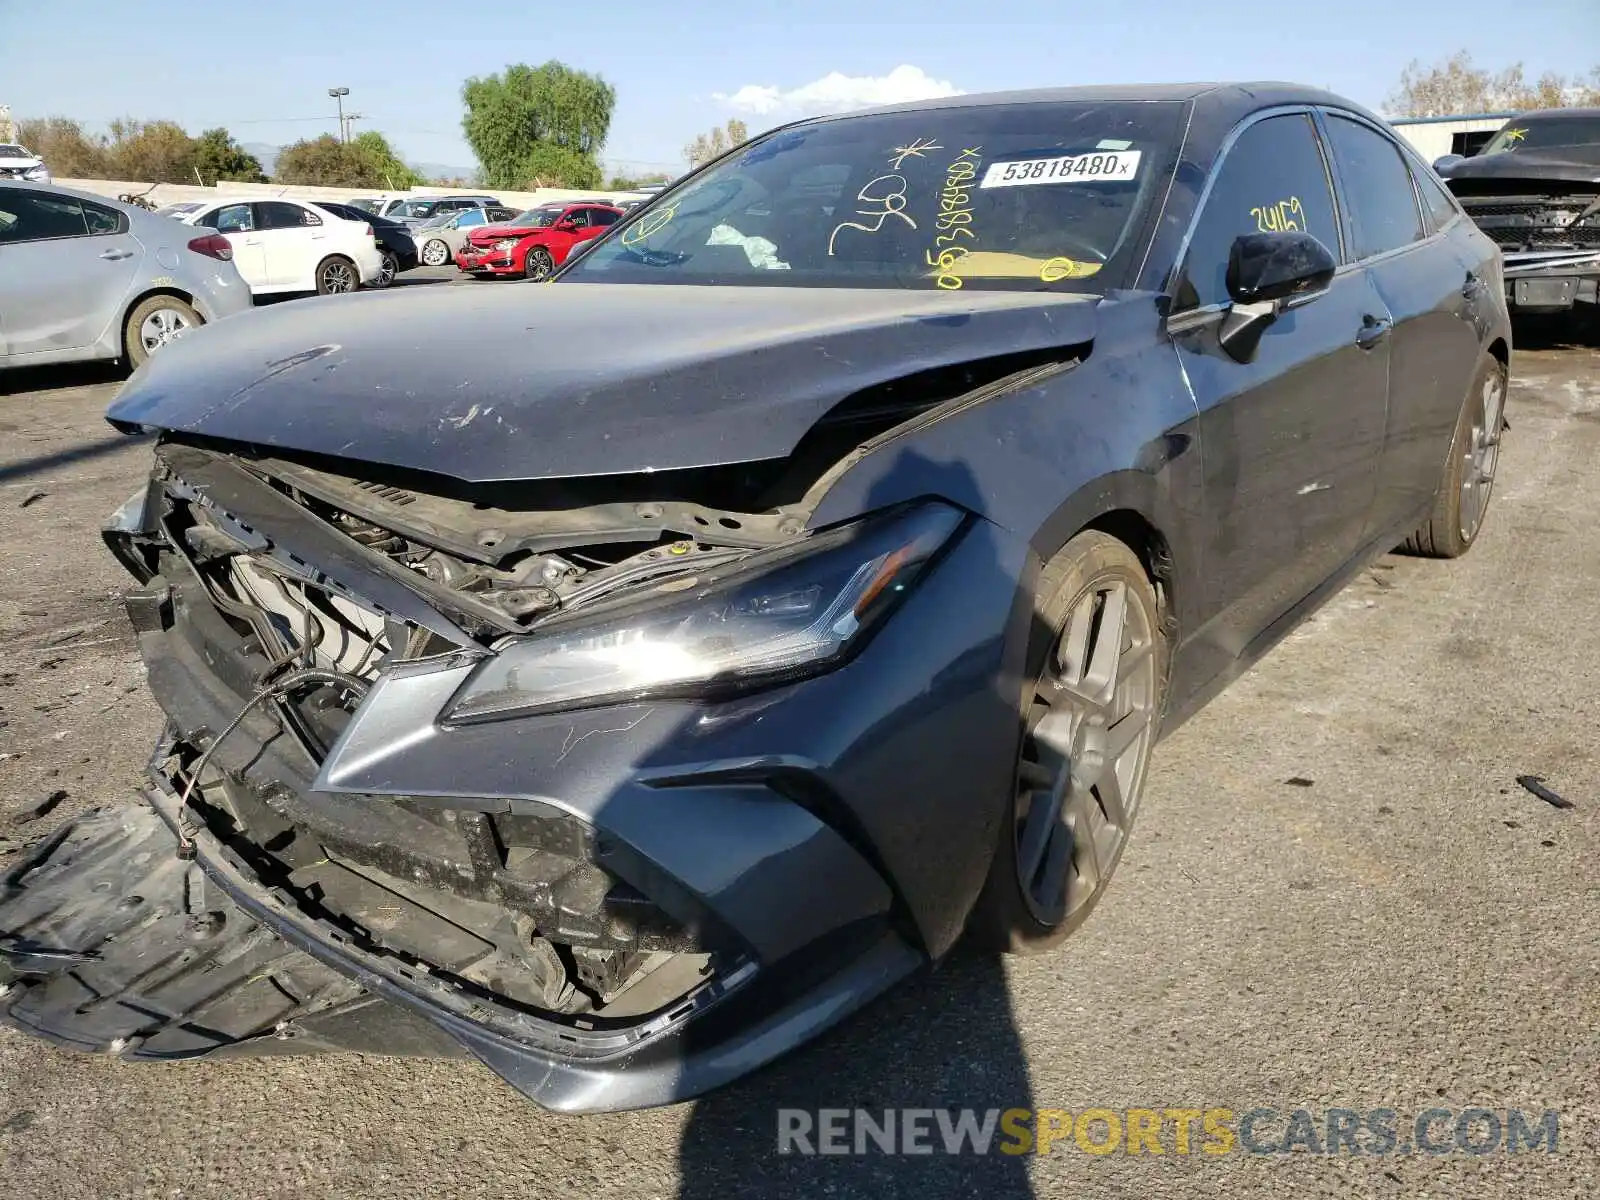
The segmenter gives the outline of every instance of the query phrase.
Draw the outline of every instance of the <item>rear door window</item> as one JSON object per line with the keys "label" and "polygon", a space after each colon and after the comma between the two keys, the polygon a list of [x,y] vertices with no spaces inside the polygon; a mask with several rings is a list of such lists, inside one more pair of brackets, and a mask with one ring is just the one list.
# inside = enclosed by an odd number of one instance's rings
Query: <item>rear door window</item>
{"label": "rear door window", "polygon": [[1337,260],[1340,250],[1339,224],[1327,166],[1311,118],[1302,112],[1263,119],[1246,127],[1226,154],[1193,231],[1178,286],[1175,311],[1229,302],[1225,280],[1231,247],[1239,235],[1300,231],[1316,236]]}
{"label": "rear door window", "polygon": [[1461,211],[1448,191],[1431,172],[1412,162],[1413,173],[1433,230],[1438,230],[1449,224]]}
{"label": "rear door window", "polygon": [[1353,258],[1360,260],[1402,248],[1426,236],[1411,175],[1398,147],[1375,130],[1352,119],[1330,114],[1328,118],[1329,138],[1349,212],[1353,243]]}
{"label": "rear door window", "polygon": [[0,189],[0,243],[15,243],[87,236],[89,232],[81,203],[70,196],[30,191]]}
{"label": "rear door window", "polygon": [[260,228],[265,230],[295,228],[322,225],[321,218],[308,210],[292,204],[268,201],[256,204],[257,216]]}

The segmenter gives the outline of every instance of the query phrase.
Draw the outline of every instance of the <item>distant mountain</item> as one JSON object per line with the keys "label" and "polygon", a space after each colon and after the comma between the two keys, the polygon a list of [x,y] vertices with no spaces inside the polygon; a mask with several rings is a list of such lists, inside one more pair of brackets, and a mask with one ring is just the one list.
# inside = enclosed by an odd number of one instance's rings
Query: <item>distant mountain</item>
{"label": "distant mountain", "polygon": [[[412,168],[428,179],[464,179],[472,181],[477,179],[477,168],[437,163],[411,163]],[[242,143],[242,148],[259,160],[265,173],[270,176],[274,173],[277,157],[283,147],[262,143]]]}

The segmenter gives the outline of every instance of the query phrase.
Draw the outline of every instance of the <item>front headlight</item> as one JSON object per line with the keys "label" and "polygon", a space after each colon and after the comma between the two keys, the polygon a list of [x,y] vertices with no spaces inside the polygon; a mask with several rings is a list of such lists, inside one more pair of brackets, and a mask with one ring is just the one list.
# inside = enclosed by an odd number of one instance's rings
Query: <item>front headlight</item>
{"label": "front headlight", "polygon": [[501,250],[509,250],[515,247],[517,243],[517,239],[501,239],[495,243],[495,248]]}
{"label": "front headlight", "polygon": [[40,182],[48,183],[52,180],[48,170],[45,166],[41,165],[24,172],[22,177],[25,181]]}
{"label": "front headlight", "polygon": [[827,530],[798,547],[762,552],[722,570],[671,577],[642,596],[550,626],[538,634],[509,642],[474,672],[446,708],[445,720],[458,723],[627,702],[650,697],[705,696],[822,673],[844,662],[902,598],[963,521],[961,512],[941,504],[929,504]]}

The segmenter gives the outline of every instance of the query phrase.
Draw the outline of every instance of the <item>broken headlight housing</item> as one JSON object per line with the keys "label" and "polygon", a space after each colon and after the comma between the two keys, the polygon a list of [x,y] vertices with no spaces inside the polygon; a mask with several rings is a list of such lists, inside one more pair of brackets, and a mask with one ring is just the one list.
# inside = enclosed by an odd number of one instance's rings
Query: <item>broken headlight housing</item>
{"label": "broken headlight housing", "polygon": [[822,673],[844,662],[894,608],[960,526],[964,514],[943,504],[927,504],[836,527],[813,536],[802,546],[758,553],[723,570],[675,576],[627,599],[548,625],[538,634],[506,642],[472,674],[446,708],[445,720],[460,723],[629,702],[649,697],[705,696]]}

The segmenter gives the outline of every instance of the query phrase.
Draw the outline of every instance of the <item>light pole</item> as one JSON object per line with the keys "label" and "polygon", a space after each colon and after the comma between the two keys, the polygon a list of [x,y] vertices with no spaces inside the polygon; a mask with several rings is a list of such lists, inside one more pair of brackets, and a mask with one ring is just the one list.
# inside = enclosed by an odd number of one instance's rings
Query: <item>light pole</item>
{"label": "light pole", "polygon": [[328,94],[331,98],[335,98],[338,105],[339,125],[342,143],[348,141],[342,106],[342,97],[349,95],[350,89],[346,87],[328,88]]}

